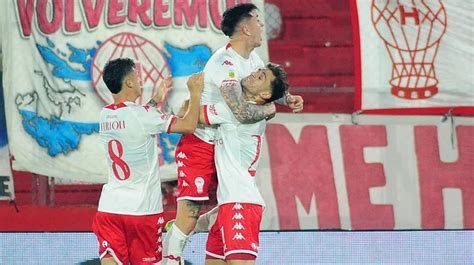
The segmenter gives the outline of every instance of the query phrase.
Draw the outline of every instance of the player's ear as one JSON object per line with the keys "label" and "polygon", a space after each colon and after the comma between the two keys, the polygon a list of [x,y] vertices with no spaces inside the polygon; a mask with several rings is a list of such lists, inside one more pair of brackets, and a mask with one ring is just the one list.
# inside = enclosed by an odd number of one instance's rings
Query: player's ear
{"label": "player's ear", "polygon": [[248,35],[246,36],[251,35],[251,33],[247,24],[246,23],[242,23],[240,31],[243,33],[241,34]]}
{"label": "player's ear", "polygon": [[124,82],[124,84],[128,87],[133,87],[133,82],[131,78],[129,77],[131,76],[126,76]]}
{"label": "player's ear", "polygon": [[262,91],[264,92],[260,92],[260,97],[266,100],[270,99],[272,95],[271,94],[269,91]]}

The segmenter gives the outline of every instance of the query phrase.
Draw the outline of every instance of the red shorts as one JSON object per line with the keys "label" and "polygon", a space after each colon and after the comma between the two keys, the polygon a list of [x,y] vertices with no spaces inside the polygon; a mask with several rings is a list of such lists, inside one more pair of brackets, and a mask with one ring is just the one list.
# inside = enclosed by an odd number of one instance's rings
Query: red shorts
{"label": "red shorts", "polygon": [[257,257],[259,244],[259,237],[260,225],[262,217],[263,209],[261,205],[245,203],[230,203],[219,206],[217,218],[209,233],[206,245],[206,254],[208,258],[227,259],[229,255],[238,254],[249,254]]}
{"label": "red shorts", "polygon": [[175,159],[178,169],[178,191],[177,200],[183,200],[200,201],[209,200],[209,190],[215,190],[217,186],[217,174],[214,162],[214,145],[205,142],[192,134],[187,134],[182,136],[176,148],[175,155]]}
{"label": "red shorts", "polygon": [[99,242],[99,255],[101,259],[107,255],[111,255],[115,260],[125,264],[152,264],[159,262],[162,258],[162,232],[164,223],[163,214],[156,214],[140,216],[116,214],[101,212],[97,212],[92,225],[92,230],[96,235]]}

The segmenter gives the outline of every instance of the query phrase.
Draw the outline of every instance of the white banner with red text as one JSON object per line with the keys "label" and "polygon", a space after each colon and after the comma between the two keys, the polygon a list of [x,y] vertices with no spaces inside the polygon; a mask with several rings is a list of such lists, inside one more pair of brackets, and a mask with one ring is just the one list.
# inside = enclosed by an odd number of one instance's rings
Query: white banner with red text
{"label": "white banner with red text", "polygon": [[418,114],[425,113],[441,113],[453,108],[458,113],[474,114],[474,51],[473,18],[474,6],[471,0],[450,1],[446,0],[351,0],[352,15],[353,21],[356,70],[356,86],[357,94],[356,109],[378,111],[407,112]]}
{"label": "white banner with red text", "polygon": [[[186,80],[192,74],[201,71],[214,50],[227,44],[228,38],[219,30],[222,14],[227,8],[248,0],[182,0],[170,1],[148,0],[144,1],[120,0],[45,1],[41,0],[0,0],[1,46],[3,57],[5,108],[10,149],[13,157],[13,168],[42,175],[91,182],[105,182],[107,174],[105,154],[99,142],[99,114],[102,107],[112,102],[112,97],[102,80],[102,70],[107,61],[120,57],[129,57],[135,60],[143,83],[143,93],[137,103],[147,103],[166,76],[173,75],[173,88],[165,106],[180,106],[187,95]],[[162,151],[161,164],[165,173],[164,178],[177,178],[173,154],[179,135],[161,134],[160,141]],[[264,35],[263,45],[257,51],[265,62],[269,60],[266,39]],[[259,7],[261,19],[265,18],[263,0],[255,0],[255,4]]]}
{"label": "white banner with red text", "polygon": [[271,230],[314,229],[382,230],[402,229],[474,229],[474,118],[431,116],[379,116],[361,115],[351,119],[351,115],[279,114],[267,126],[266,137],[257,174],[257,182],[266,203],[262,228]]}

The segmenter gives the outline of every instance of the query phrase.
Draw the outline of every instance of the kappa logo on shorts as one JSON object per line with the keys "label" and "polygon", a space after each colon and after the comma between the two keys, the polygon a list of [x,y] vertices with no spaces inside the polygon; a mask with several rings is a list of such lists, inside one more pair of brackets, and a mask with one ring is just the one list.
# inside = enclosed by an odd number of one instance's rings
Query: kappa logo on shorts
{"label": "kappa logo on shorts", "polygon": [[245,240],[245,238],[241,233],[237,233],[233,236],[232,240]]}
{"label": "kappa logo on shorts", "polygon": [[187,157],[185,153],[183,152],[179,152],[177,156],[177,158],[183,159],[187,159]]}
{"label": "kappa logo on shorts", "polygon": [[181,169],[178,174],[180,178],[181,177],[186,177],[187,176]]}
{"label": "kappa logo on shorts", "polygon": [[188,182],[184,181],[183,182],[182,186],[184,187],[188,187],[189,186]]}
{"label": "kappa logo on shorts", "polygon": [[182,161],[178,161],[176,162],[177,164],[178,169],[179,167],[183,167],[184,165],[184,163]]}
{"label": "kappa logo on shorts", "polygon": [[236,212],[232,218],[232,220],[240,220],[244,219],[243,215],[241,213],[237,212]]}
{"label": "kappa logo on shorts", "polygon": [[204,179],[201,177],[197,177],[194,182],[196,186],[197,190],[198,193],[202,193],[203,192],[203,188],[205,183]]}
{"label": "kappa logo on shorts", "polygon": [[236,203],[236,205],[235,203],[232,209],[235,210],[239,210],[243,209],[243,207],[240,203]]}
{"label": "kappa logo on shorts", "polygon": [[232,229],[233,230],[245,230],[245,227],[241,224],[243,223],[238,222],[236,223],[235,223]]}

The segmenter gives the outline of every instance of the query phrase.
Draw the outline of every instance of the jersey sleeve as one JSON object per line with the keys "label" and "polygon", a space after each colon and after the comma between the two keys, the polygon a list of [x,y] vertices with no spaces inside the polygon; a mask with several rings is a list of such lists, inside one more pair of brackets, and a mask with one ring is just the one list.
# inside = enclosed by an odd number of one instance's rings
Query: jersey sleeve
{"label": "jersey sleeve", "polygon": [[202,105],[204,118],[207,125],[215,125],[229,122],[233,122],[236,120],[235,119],[231,111],[226,104],[227,103],[214,103],[216,104]]}
{"label": "jersey sleeve", "polygon": [[136,111],[137,118],[141,123],[145,132],[152,135],[163,132],[169,133],[172,124],[176,118],[175,116],[169,114],[163,113],[155,107],[146,105],[142,106],[137,106]]}

